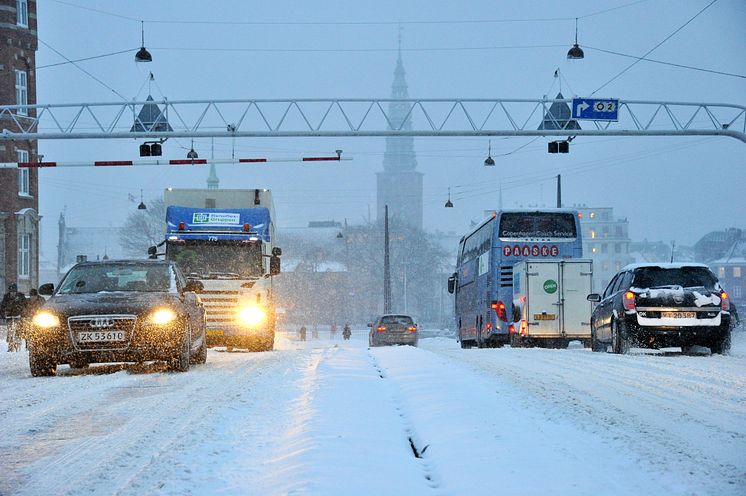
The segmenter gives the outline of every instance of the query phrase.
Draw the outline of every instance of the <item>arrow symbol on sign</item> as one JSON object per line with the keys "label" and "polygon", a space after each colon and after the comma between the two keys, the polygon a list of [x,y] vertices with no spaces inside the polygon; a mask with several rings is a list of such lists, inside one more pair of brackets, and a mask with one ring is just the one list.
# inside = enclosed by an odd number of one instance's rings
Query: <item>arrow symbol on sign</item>
{"label": "arrow symbol on sign", "polygon": [[577,105],[576,110],[575,116],[577,117],[581,116],[582,112],[589,108],[590,106],[585,102],[581,102],[581,103]]}

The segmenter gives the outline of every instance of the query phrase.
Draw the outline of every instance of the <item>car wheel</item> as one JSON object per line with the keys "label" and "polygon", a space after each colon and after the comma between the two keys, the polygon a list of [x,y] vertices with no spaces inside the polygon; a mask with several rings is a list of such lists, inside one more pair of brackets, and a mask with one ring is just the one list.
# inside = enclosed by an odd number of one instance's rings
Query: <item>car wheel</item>
{"label": "car wheel", "polygon": [[591,350],[594,352],[602,352],[606,351],[606,346],[597,340],[595,332],[592,329],[591,336]]}
{"label": "car wheel", "polygon": [[192,363],[199,364],[205,364],[207,359],[207,347],[206,342],[203,336],[203,341],[194,358],[193,359]]}
{"label": "car wheel", "polygon": [[31,373],[33,377],[37,377],[52,376],[56,375],[57,361],[51,356],[35,350],[33,348],[29,350],[29,364]]}
{"label": "car wheel", "polygon": [[470,349],[473,345],[473,341],[461,340],[460,343],[462,349]]}
{"label": "car wheel", "polygon": [[729,353],[731,345],[731,332],[729,329],[725,334],[725,335],[719,338],[712,342],[710,348],[712,354],[717,354],[726,355]]}
{"label": "car wheel", "polygon": [[180,372],[184,372],[188,371],[190,366],[191,338],[191,325],[187,324],[185,332],[176,355],[171,359],[169,368],[174,371]]}
{"label": "car wheel", "polygon": [[617,320],[612,320],[612,352],[616,354],[628,354],[630,347],[629,339],[624,330],[619,324]]}

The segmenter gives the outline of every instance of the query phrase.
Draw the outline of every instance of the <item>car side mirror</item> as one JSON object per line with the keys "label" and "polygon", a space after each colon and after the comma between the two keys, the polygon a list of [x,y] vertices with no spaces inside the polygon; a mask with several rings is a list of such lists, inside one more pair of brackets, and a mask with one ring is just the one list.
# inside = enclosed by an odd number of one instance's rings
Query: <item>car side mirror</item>
{"label": "car side mirror", "polygon": [[49,296],[53,294],[54,290],[54,285],[51,283],[46,283],[39,286],[38,290],[38,294],[41,295]]}
{"label": "car side mirror", "polygon": [[279,257],[282,255],[282,249],[279,247],[273,247],[272,250],[272,256]]}
{"label": "car side mirror", "polygon": [[274,276],[280,274],[281,272],[281,260],[279,256],[274,255],[270,257],[270,275]]}
{"label": "car side mirror", "polygon": [[600,302],[601,300],[601,295],[596,293],[592,293],[587,296],[587,300],[593,302]]}
{"label": "car side mirror", "polygon": [[186,283],[184,288],[184,292],[192,292],[197,293],[201,292],[204,288],[203,282],[193,279],[189,279]]}
{"label": "car side mirror", "polygon": [[149,258],[156,258],[157,254],[157,247],[155,246],[150,246],[147,251],[149,256]]}

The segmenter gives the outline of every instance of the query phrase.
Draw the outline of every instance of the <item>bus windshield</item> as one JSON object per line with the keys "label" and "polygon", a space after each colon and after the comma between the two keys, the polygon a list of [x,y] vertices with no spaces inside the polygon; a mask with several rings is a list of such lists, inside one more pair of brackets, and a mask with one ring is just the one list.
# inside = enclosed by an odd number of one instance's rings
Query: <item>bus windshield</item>
{"label": "bus windshield", "polygon": [[248,243],[236,242],[222,243],[194,241],[183,244],[169,243],[167,247],[167,255],[169,259],[175,261],[185,275],[200,278],[254,278],[263,276],[263,261],[260,243]]}
{"label": "bus windshield", "polygon": [[575,218],[572,213],[548,212],[510,212],[501,214],[499,232],[499,238],[562,238],[571,239],[577,237]]}

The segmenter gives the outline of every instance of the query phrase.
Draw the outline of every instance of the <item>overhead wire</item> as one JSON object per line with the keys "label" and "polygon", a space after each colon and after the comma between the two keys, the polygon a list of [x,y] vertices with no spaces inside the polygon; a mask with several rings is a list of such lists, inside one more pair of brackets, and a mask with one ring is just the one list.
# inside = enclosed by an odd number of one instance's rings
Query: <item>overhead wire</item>
{"label": "overhead wire", "polygon": [[242,21],[233,20],[225,21],[203,20],[151,19],[146,20],[134,17],[85,6],[62,0],[52,0],[56,3],[136,22],[146,22],[154,24],[222,25],[285,26],[347,26],[380,25],[384,26],[395,25],[443,25],[476,24],[515,23],[540,22],[560,22],[582,18],[586,18],[599,15],[638,4],[650,0],[638,0],[610,8],[575,17],[565,17],[561,16],[553,17],[512,18],[496,19],[472,19],[420,20],[380,21]]}
{"label": "overhead wire", "polygon": [[698,71],[739,78],[746,78],[746,75],[715,70],[670,62],[652,59],[623,53],[605,49],[583,45],[583,48],[585,48],[601,52],[629,58],[633,58],[642,61],[677,67]]}
{"label": "overhead wire", "polygon": [[37,37],[38,41],[58,55],[66,60],[72,64],[81,71],[112,92],[127,102],[127,98],[120,93],[116,90],[89,72],[84,69],[75,62],[70,59],[50,45],[41,39]]}
{"label": "overhead wire", "polygon": [[713,0],[699,11],[682,25],[671,33],[665,38],[654,46],[643,55],[603,84],[591,93],[592,96],[599,91],[618,78],[630,69],[643,60],[651,53],[679,32],[685,27],[698,17],[710,7],[719,0]]}

